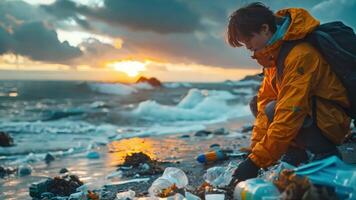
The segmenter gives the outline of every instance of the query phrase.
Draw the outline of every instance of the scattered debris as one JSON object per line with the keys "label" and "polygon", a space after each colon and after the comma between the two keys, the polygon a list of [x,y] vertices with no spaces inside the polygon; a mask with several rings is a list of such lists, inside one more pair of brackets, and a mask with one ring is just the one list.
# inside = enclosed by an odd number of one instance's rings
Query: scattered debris
{"label": "scattered debris", "polygon": [[150,175],[161,174],[164,169],[161,165],[164,163],[154,160],[153,160],[146,154],[142,152],[138,152],[140,153],[132,153],[131,155],[127,155],[124,160],[123,164],[119,166],[118,170],[120,170],[123,172],[122,175],[127,177],[131,177],[136,175],[137,173],[139,176]]}
{"label": "scattered debris", "polygon": [[162,176],[157,179],[154,181],[149,189],[149,193],[151,197],[166,197],[174,195],[174,194],[183,192],[185,190],[180,190],[182,189],[186,186],[188,185],[188,178],[184,172],[180,169],[172,167],[167,167],[169,168],[166,168]]}
{"label": "scattered debris", "polygon": [[83,183],[83,182],[79,180],[78,176],[74,175],[63,175],[65,176],[60,176],[43,180],[39,182],[31,184],[30,189],[29,187],[30,196],[34,198],[39,198],[41,197],[43,193],[48,193],[48,192],[53,194],[56,196],[69,196],[72,194],[77,192],[77,188],[84,184]]}
{"label": "scattered debris", "polygon": [[0,166],[0,178],[4,178],[13,174],[16,174],[18,170],[19,169],[15,169],[10,167],[6,168],[2,166]]}
{"label": "scattered debris", "polygon": [[91,151],[87,153],[86,157],[89,159],[99,159],[100,158],[100,154],[97,152],[95,151]]}

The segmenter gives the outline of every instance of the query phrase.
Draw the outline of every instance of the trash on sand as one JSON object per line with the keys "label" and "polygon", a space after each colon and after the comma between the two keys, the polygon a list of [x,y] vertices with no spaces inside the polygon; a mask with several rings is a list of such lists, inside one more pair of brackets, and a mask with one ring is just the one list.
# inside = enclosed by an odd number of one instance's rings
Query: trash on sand
{"label": "trash on sand", "polygon": [[120,169],[119,171],[116,171],[106,176],[106,179],[121,178],[123,177],[123,173]]}
{"label": "trash on sand", "polygon": [[133,191],[131,190],[129,190],[124,192],[118,193],[116,195],[116,199],[114,200],[130,200],[135,198],[136,193]]}
{"label": "trash on sand", "polygon": [[203,163],[203,164],[207,163],[211,163],[215,162],[219,160],[225,160],[227,158],[224,152],[220,149],[215,149],[217,150],[212,151],[202,154],[198,155],[197,159],[196,159],[199,163]]}
{"label": "trash on sand", "polygon": [[284,169],[280,174],[277,180],[274,181],[275,186],[277,186],[281,192],[280,198],[285,200],[304,199],[302,200],[313,199],[322,199],[333,200],[340,199],[336,197],[335,192],[328,187],[321,185],[314,185],[310,182],[308,178],[304,176],[297,176],[293,170]]}
{"label": "trash on sand", "polygon": [[88,152],[86,156],[88,159],[99,159],[100,158],[100,154],[99,153],[95,151],[90,151],[92,152]]}
{"label": "trash on sand", "polygon": [[105,184],[103,187],[107,189],[112,188],[110,187],[114,187],[118,185],[121,185],[129,183],[142,182],[146,182],[150,180],[150,178],[136,178],[138,179],[133,179],[122,181],[113,182],[109,184]]}
{"label": "trash on sand", "polygon": [[246,158],[247,154],[246,152],[239,152],[241,151],[235,152],[231,150],[224,150],[217,147],[215,147],[213,151],[210,151],[206,153],[198,155],[199,156],[195,159],[200,163],[205,164],[209,164],[213,163],[217,161],[225,160],[231,158],[237,158],[239,159]]}
{"label": "trash on sand", "polygon": [[17,169],[16,169],[9,167],[5,168],[7,167],[0,166],[0,178],[5,178],[7,176],[14,174],[19,170]]}
{"label": "trash on sand", "polygon": [[237,184],[234,191],[234,199],[245,199],[243,198],[250,197],[247,199],[279,199],[280,194],[276,186],[272,183],[259,178],[252,178],[254,179],[249,179],[245,181],[243,181]]}
{"label": "trash on sand", "polygon": [[185,173],[180,169],[172,167],[167,167],[169,168],[166,168],[162,176],[157,179],[154,181],[149,189],[149,193],[151,197],[167,197],[177,193],[177,190],[186,187],[188,184],[188,179]]}
{"label": "trash on sand", "polygon": [[201,200],[199,197],[189,192],[185,191],[185,198],[188,200]]}
{"label": "trash on sand", "polygon": [[31,197],[37,198],[41,197],[41,194],[45,192],[50,192],[57,196],[68,196],[72,194],[77,192],[77,188],[83,185],[83,184],[76,175],[66,175],[58,177],[50,178],[36,183],[32,183],[30,186],[29,191]]}
{"label": "trash on sand", "polygon": [[138,152],[140,153],[133,153],[126,156],[122,165],[119,165],[119,169],[117,170],[121,170],[123,172],[123,176],[129,177],[133,177],[137,176],[138,173],[139,176],[150,175],[160,174],[162,173],[164,169],[161,165],[161,162],[160,162],[156,160],[152,160],[148,155],[142,152]]}
{"label": "trash on sand", "polygon": [[206,182],[215,187],[224,187],[230,184],[230,181],[231,183],[233,173],[234,173],[238,166],[237,163],[231,161],[227,167],[215,167],[209,168],[205,174],[204,173],[204,178]]}
{"label": "trash on sand", "polygon": [[85,200],[87,199],[87,195],[82,192],[76,192],[78,193],[73,193],[70,195],[68,200]]}
{"label": "trash on sand", "polygon": [[[344,183],[355,183],[356,181],[355,174],[356,168],[343,162],[339,158],[335,156],[331,156],[322,160],[319,160],[302,166],[294,169],[296,175],[301,176],[306,176],[313,184],[322,185],[330,187],[335,188],[335,192],[337,193],[338,197],[342,199],[350,196],[350,192],[354,191],[354,195],[356,195],[356,184],[350,185]],[[348,176],[341,176],[346,173],[348,173]],[[336,181],[330,181],[334,179]]]}
{"label": "trash on sand", "polygon": [[224,200],[225,199],[225,195],[223,194],[206,194],[205,196],[205,200]]}

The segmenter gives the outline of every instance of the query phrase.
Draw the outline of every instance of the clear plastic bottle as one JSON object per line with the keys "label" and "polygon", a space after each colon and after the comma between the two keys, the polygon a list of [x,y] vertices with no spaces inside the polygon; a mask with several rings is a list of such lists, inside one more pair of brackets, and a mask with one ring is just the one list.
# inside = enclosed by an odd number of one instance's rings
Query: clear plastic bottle
{"label": "clear plastic bottle", "polygon": [[169,168],[166,168],[162,176],[157,179],[154,181],[149,189],[149,192],[150,196],[157,196],[162,193],[164,189],[172,188],[175,186],[178,188],[183,188],[188,185],[188,179],[185,173],[181,170],[177,168],[171,167],[167,167]]}
{"label": "clear plastic bottle", "polygon": [[280,198],[280,194],[278,190],[274,184],[272,183],[259,178],[254,178],[244,181],[243,181],[236,185],[234,192],[234,199],[241,200],[276,200]]}

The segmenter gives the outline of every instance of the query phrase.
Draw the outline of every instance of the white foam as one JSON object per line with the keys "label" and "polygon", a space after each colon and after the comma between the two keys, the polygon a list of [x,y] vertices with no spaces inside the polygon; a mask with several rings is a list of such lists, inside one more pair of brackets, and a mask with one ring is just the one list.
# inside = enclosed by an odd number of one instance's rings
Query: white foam
{"label": "white foam", "polygon": [[86,149],[88,146],[98,142],[101,144],[109,142],[107,138],[113,136],[116,132],[117,127],[110,125],[103,125],[95,126],[86,122],[58,120],[59,121],[43,122],[4,122],[0,123],[0,129],[11,134],[14,139],[15,146],[4,148],[0,148],[0,154],[9,155],[25,154],[29,152],[34,152],[43,153],[51,151],[59,151],[63,150],[65,151],[72,148],[82,148]]}
{"label": "white foam", "polygon": [[142,82],[140,83],[138,83],[131,85],[135,88],[141,90],[150,90],[154,89],[154,87],[148,83]]}
{"label": "white foam", "polygon": [[96,92],[105,94],[122,95],[127,95],[138,92],[137,91],[137,89],[134,89],[136,88],[124,84],[118,83],[90,83],[89,85],[90,89]]}
{"label": "white foam", "polygon": [[223,82],[227,85],[234,86],[257,86],[261,85],[261,81],[253,80],[243,80],[241,81],[227,81]]}
{"label": "white foam", "polygon": [[144,119],[156,122],[183,121],[222,121],[226,120],[230,118],[248,115],[249,109],[247,105],[240,104],[232,105],[228,105],[226,101],[236,97],[230,93],[226,91],[215,91],[191,89],[186,96],[175,106],[163,105],[151,100],[147,101],[141,102],[136,109],[133,110],[132,114]]}
{"label": "white foam", "polygon": [[184,88],[191,88],[192,86],[192,84],[191,83],[183,82],[172,82],[170,83],[164,83],[164,87],[172,89],[183,87]]}

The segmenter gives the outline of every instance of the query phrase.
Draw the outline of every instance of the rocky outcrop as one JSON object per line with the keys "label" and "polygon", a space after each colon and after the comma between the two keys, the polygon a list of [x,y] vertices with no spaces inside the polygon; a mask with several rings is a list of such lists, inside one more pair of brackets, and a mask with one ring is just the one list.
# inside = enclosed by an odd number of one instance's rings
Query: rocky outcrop
{"label": "rocky outcrop", "polygon": [[156,78],[155,77],[147,78],[143,76],[142,76],[135,82],[138,83],[147,83],[154,87],[161,87],[162,85],[160,81]]}

